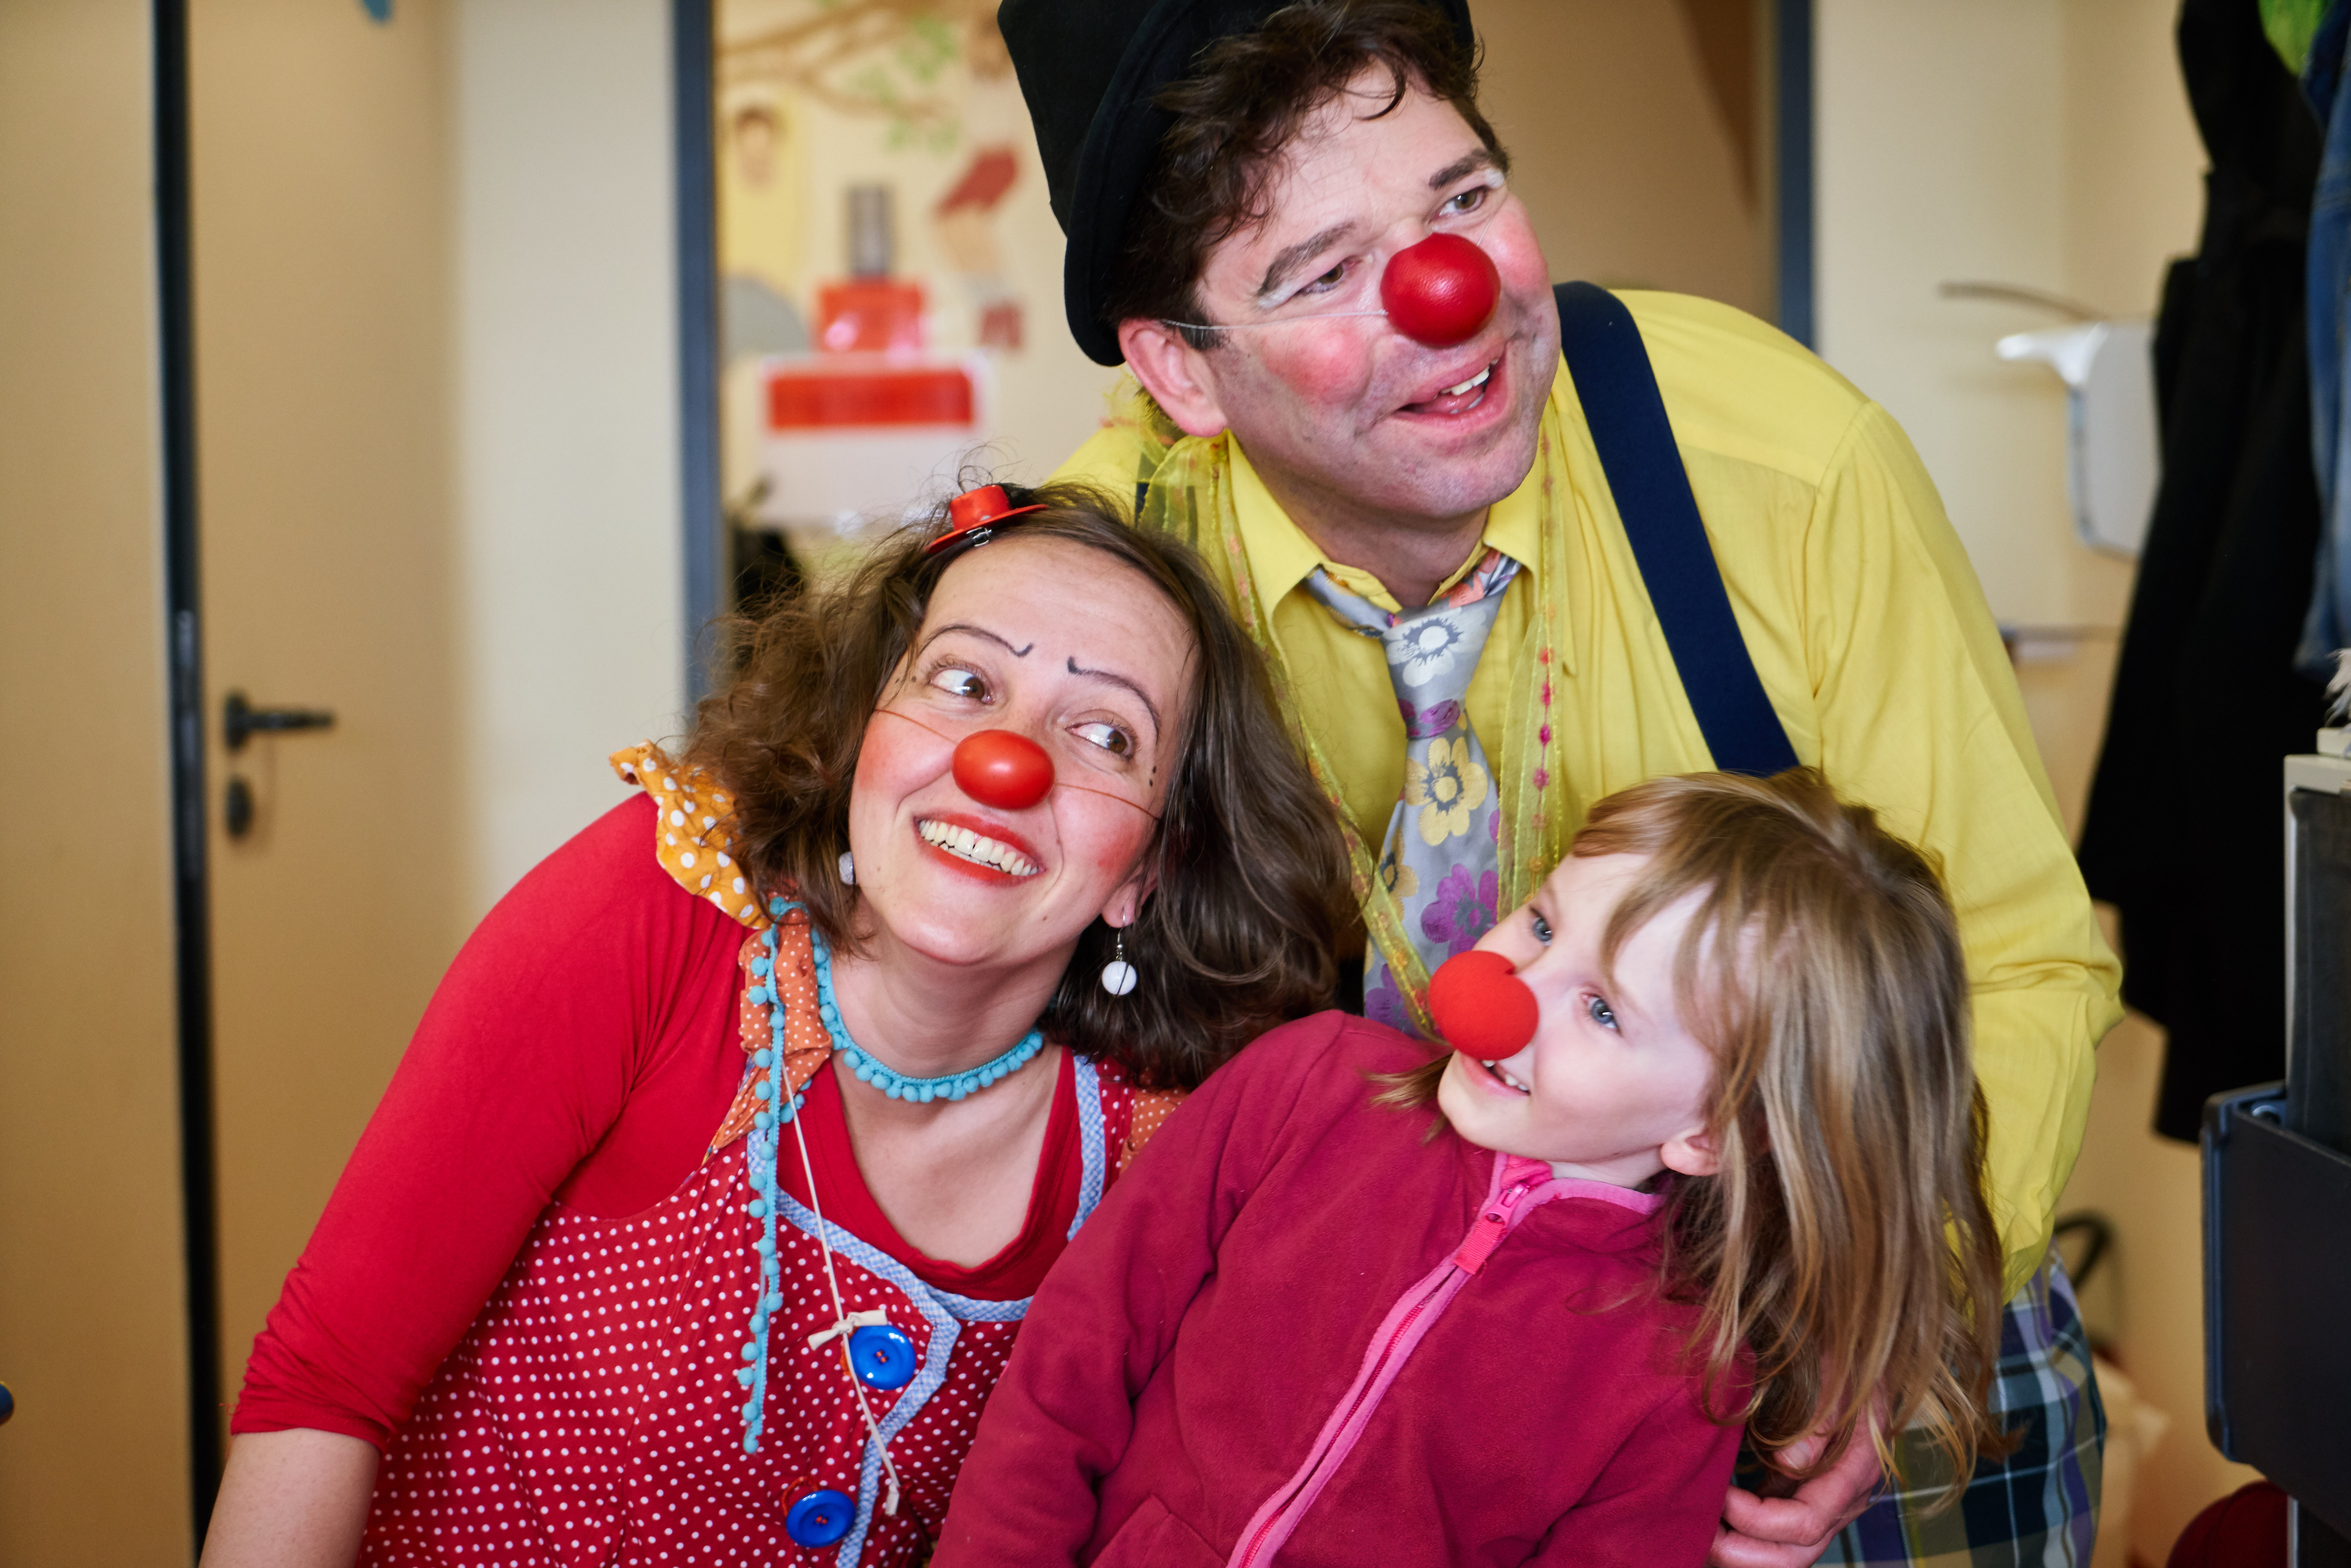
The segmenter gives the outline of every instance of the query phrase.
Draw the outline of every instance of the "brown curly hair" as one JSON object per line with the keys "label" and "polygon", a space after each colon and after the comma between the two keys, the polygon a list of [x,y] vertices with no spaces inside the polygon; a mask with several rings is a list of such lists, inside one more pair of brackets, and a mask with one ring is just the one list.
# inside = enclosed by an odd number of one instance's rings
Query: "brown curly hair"
{"label": "brown curly hair", "polygon": [[[1114,1062],[1144,1087],[1191,1087],[1259,1032],[1330,1004],[1337,982],[1336,947],[1352,923],[1346,858],[1332,812],[1289,745],[1266,669],[1200,562],[1178,540],[1128,527],[1115,500],[1083,485],[1054,484],[1029,489],[1006,486],[1013,505],[1046,507],[1018,521],[1020,537],[1068,540],[1113,557],[1149,582],[1177,610],[1198,646],[1188,718],[1155,845],[1156,887],[1123,936],[1139,982],[1129,996],[1113,998],[1095,981],[1113,954],[1114,934],[1099,919],[1086,930],[1040,1023],[1049,1036],[1083,1054]],[[919,632],[933,590],[956,556],[926,557],[923,547],[948,528],[944,507],[932,520],[893,535],[845,582],[797,594],[727,628],[735,674],[700,706],[685,759],[712,772],[734,793],[737,851],[760,887],[793,889],[827,941],[853,950],[859,893],[836,873],[864,727]]]}
{"label": "brown curly hair", "polygon": [[[1390,72],[1392,95],[1368,119],[1391,113],[1415,88],[1452,104],[1506,172],[1509,156],[1476,103],[1479,59],[1464,50],[1441,10],[1420,0],[1303,0],[1275,12],[1256,30],[1222,39],[1201,54],[1196,72],[1163,89],[1153,102],[1174,116],[1133,212],[1103,304],[1103,320],[1113,329],[1128,319],[1197,324],[1205,319],[1196,287],[1209,252],[1229,236],[1267,218],[1266,191],[1283,152],[1305,120],[1375,65]],[[1214,331],[1179,329],[1195,349],[1213,350],[1224,340]]]}

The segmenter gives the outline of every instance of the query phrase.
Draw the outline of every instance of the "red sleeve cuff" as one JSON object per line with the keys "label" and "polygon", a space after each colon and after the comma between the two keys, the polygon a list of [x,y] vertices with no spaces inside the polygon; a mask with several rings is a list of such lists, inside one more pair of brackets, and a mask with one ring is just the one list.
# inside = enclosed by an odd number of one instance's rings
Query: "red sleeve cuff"
{"label": "red sleeve cuff", "polygon": [[300,1429],[319,1430],[354,1437],[368,1442],[381,1454],[387,1449],[393,1432],[389,1428],[342,1411],[320,1406],[306,1406],[297,1402],[263,1396],[258,1398],[250,1393],[239,1401],[228,1427],[233,1436]]}

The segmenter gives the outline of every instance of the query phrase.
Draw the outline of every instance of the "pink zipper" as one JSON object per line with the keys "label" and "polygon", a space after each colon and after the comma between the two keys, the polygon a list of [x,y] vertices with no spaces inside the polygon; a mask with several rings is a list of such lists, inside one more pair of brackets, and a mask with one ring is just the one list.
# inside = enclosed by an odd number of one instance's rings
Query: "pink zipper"
{"label": "pink zipper", "polygon": [[[1260,1506],[1243,1531],[1227,1568],[1262,1568],[1290,1536],[1354,1446],[1405,1363],[1440,1314],[1522,1218],[1520,1207],[1528,1194],[1547,1181],[1551,1172],[1540,1164],[1497,1154],[1492,1191],[1458,1249],[1400,1298],[1373,1336],[1357,1376],[1325,1424],[1299,1469]],[[1511,1166],[1531,1170],[1503,1186]]]}

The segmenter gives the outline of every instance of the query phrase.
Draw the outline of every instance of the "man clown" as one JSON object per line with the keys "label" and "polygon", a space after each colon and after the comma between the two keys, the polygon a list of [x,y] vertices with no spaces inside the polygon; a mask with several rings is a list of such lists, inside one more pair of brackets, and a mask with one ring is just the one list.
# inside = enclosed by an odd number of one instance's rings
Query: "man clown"
{"label": "man clown", "polygon": [[1464,0],[1006,0],[999,12],[1067,237],[1064,304],[1075,340],[1098,363],[1126,365],[1114,416],[1060,472],[1134,496],[1139,524],[1179,529],[1204,551],[1276,669],[1291,729],[1347,829],[1366,935],[1364,1011],[1425,1031],[1426,976],[1526,896],[1597,799],[1651,777],[1743,764],[1719,752],[1720,693],[1677,631],[1702,598],[1721,601],[1784,748],[1942,862],[1970,961],[1978,1073],[1990,1111],[1988,1179],[2011,1291],[1994,1401],[2020,1441],[2007,1460],[1981,1465],[1959,1507],[1927,1515],[1938,1477],[1896,1436],[1893,1482],[1862,1442],[1785,1498],[1732,1490],[1710,1561],[1725,1568],[1813,1563],[2085,1562],[2094,1535],[2103,1426],[2085,1337],[2049,1234],[2087,1113],[2095,1042],[2118,1017],[2118,966],[2100,937],[1994,625],[1933,486],[1895,421],[1796,343],[1729,307],[1667,294],[1625,294],[1712,559],[1704,592],[1658,575],[1636,538],[1650,500],[1625,494],[1576,388],[1549,271],[1476,97],[1475,41]]}

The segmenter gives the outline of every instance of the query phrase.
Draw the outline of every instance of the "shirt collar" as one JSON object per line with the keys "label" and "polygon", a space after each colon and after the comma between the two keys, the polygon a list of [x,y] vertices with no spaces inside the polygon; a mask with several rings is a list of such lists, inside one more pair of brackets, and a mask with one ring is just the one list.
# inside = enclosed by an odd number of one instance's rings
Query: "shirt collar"
{"label": "shirt collar", "polygon": [[[1254,470],[1237,436],[1228,433],[1223,438],[1228,444],[1238,534],[1262,602],[1270,607],[1299,588],[1319,565],[1342,585],[1393,613],[1400,608],[1386,589],[1368,571],[1326,560],[1312,541],[1287,515]],[[1441,594],[1472,569],[1489,548],[1499,549],[1520,562],[1520,575],[1531,582],[1536,569],[1540,530],[1538,500],[1541,478],[1541,458],[1524,483],[1492,507],[1479,546],[1438,588]]]}

